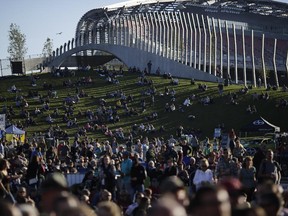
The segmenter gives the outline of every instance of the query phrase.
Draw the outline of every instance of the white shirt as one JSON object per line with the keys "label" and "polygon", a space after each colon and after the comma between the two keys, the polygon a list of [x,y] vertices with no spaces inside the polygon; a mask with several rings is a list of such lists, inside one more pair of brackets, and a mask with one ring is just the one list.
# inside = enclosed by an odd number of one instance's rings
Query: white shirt
{"label": "white shirt", "polygon": [[197,169],[195,175],[193,179],[193,183],[195,184],[196,188],[197,191],[201,186],[203,182],[208,182],[212,183],[214,182],[213,173],[210,169],[205,170],[207,171],[200,170],[202,169]]}

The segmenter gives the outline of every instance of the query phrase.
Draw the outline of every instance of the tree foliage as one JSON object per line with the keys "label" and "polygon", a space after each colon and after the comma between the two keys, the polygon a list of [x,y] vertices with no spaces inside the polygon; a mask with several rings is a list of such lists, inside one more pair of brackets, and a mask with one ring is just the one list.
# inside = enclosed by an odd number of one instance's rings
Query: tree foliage
{"label": "tree foliage", "polygon": [[20,60],[24,58],[27,52],[26,41],[26,35],[21,32],[20,27],[16,24],[11,22],[8,36],[9,38],[9,45],[7,50],[10,56],[10,59],[15,60]]}
{"label": "tree foliage", "polygon": [[53,49],[53,40],[48,37],[45,42],[43,47],[42,52],[43,56],[47,57],[51,55],[52,55]]}

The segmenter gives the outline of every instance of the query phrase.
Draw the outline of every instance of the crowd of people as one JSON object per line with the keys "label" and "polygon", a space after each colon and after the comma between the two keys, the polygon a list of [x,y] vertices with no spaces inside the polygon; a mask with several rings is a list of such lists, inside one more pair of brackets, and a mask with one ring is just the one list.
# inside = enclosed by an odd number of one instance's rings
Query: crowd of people
{"label": "crowd of people", "polygon": [[[117,140],[100,143],[94,140],[79,143],[75,142],[70,146],[64,141],[55,146],[51,146],[47,151],[43,151],[40,143],[35,142],[30,146],[21,145],[3,156],[0,161],[0,193],[4,200],[0,202],[11,215],[19,215],[11,212],[21,211],[23,215],[37,215],[45,213],[49,215],[62,215],[72,211],[74,215],[125,215],[129,216],[148,215],[156,216],[165,214],[174,215],[236,215],[240,214],[271,215],[286,215],[287,196],[281,185],[281,167],[274,157],[274,151],[262,146],[253,157],[247,156],[239,138],[235,135],[229,146],[223,147],[215,139],[212,145],[208,138],[205,145],[200,145],[197,137],[192,135],[188,138],[179,138],[171,136],[168,140],[142,138],[137,140],[130,146],[117,145]],[[70,174],[83,173],[84,177],[81,182],[68,186],[66,176]],[[0,215],[5,215],[0,207]]]}
{"label": "crowd of people", "polygon": [[[115,108],[106,106],[106,99],[101,99],[95,113],[90,110],[75,114],[73,107],[82,97],[87,97],[84,90],[80,90],[78,84],[89,85],[94,82],[91,77],[89,79],[83,78],[74,83],[69,79],[62,85],[70,88],[75,86],[76,96],[70,93],[63,102],[63,121],[67,122],[67,128],[77,127],[72,143],[70,143],[68,133],[53,122],[53,118],[57,118],[61,115],[57,108],[45,118],[51,125],[40,140],[34,135],[23,143],[12,140],[9,144],[1,139],[0,146],[0,198],[0,215],[9,215],[14,216],[27,215],[32,216],[43,215],[60,216],[69,214],[80,216],[85,215],[116,216],[120,215],[133,216],[183,215],[200,216],[215,215],[219,216],[240,215],[284,215],[288,214],[286,210],[288,197],[280,184],[283,171],[280,165],[274,158],[274,150],[266,149],[264,145],[259,148],[253,157],[248,155],[239,138],[232,129],[229,135],[230,143],[224,147],[219,139],[199,141],[196,133],[184,134],[184,127],[180,126],[175,130],[176,136],[172,135],[166,139],[159,137],[150,138],[138,134],[153,133],[153,125],[135,124],[131,127],[131,132],[127,135],[121,127],[112,132],[106,124],[118,121],[117,107],[125,108],[127,115],[137,115],[129,104],[133,99],[133,95],[126,95],[123,91],[111,92],[107,96],[116,98]],[[42,108],[37,111],[37,115],[44,115],[45,111],[50,110],[49,101],[58,98],[57,93],[52,87],[48,91],[53,97],[46,97],[32,93],[33,97],[37,97]],[[25,110],[30,104],[20,95],[16,102],[23,111],[23,117],[26,125],[33,124],[33,114]],[[143,94],[152,98],[149,104],[153,106],[153,97],[157,91],[150,80],[144,74],[140,77],[138,85],[147,85],[147,90]],[[107,140],[101,141],[86,136],[89,130],[96,130],[101,131],[107,136]],[[81,174],[85,177],[78,183],[69,186],[66,177],[70,174]],[[175,111],[170,107],[175,101],[175,90],[166,88],[163,94],[172,98],[170,104],[164,109],[168,112]],[[8,119],[14,118],[15,112],[12,106],[3,108]],[[77,116],[84,116],[88,119],[86,124],[82,127],[77,126]],[[195,97],[185,99],[183,106],[190,106]],[[145,112],[147,105],[146,101],[140,101],[141,112]],[[108,84],[119,84],[110,81],[116,79],[112,72],[107,80]],[[154,113],[146,119],[156,119],[158,114]],[[208,87],[202,85],[198,87],[205,91]],[[211,103],[211,97],[208,102],[203,102],[204,106]],[[119,140],[125,141],[125,144],[118,144]],[[62,76],[60,72],[56,72],[57,76]],[[33,79],[33,86],[38,82]],[[60,140],[55,142],[55,136]],[[223,85],[220,89],[222,95]],[[49,144],[47,140],[54,141]]]}

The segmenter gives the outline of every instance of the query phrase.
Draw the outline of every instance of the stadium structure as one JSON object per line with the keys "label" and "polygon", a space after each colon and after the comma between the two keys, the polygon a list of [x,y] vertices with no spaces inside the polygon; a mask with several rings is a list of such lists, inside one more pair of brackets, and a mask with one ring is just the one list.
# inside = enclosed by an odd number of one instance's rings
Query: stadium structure
{"label": "stadium structure", "polygon": [[55,50],[51,56],[45,60],[44,65],[50,67],[70,66],[76,62],[78,66],[89,65],[94,67],[116,58],[128,67],[134,67],[144,70],[148,62],[152,62],[151,73],[155,73],[158,67],[161,73],[169,73],[173,76],[191,78],[198,80],[218,82],[224,79],[229,79],[236,83],[256,85],[260,77],[266,88],[269,83],[278,86],[287,83],[288,63],[288,3],[274,0],[178,0],[134,0],[125,2],[91,10],[84,14],[78,22],[74,38]]}

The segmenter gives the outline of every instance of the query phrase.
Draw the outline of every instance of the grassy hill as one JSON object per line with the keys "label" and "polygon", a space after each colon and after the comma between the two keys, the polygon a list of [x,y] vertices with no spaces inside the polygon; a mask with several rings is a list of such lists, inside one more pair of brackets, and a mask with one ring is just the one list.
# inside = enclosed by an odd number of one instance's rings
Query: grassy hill
{"label": "grassy hill", "polygon": [[[29,138],[33,133],[45,132],[50,126],[45,120],[46,116],[53,113],[55,108],[59,108],[60,116],[56,118],[52,126],[59,125],[62,129],[67,131],[69,135],[72,139],[78,127],[68,128],[62,120],[64,114],[63,101],[68,95],[72,96],[76,95],[76,86],[80,91],[82,90],[89,96],[81,98],[79,102],[73,105],[74,113],[70,118],[77,118],[79,128],[89,120],[83,114],[89,109],[94,112],[100,107],[99,99],[104,98],[107,102],[106,107],[110,106],[114,107],[118,98],[114,97],[108,97],[107,95],[118,90],[122,90],[126,96],[132,95],[134,99],[133,102],[128,102],[128,107],[132,107],[140,114],[133,116],[127,116],[123,107],[117,110],[120,120],[118,123],[107,123],[108,127],[113,131],[120,127],[124,129],[126,135],[133,124],[147,123],[151,122],[158,130],[163,124],[165,132],[148,133],[144,133],[137,134],[150,137],[159,136],[166,138],[171,134],[175,135],[176,130],[179,126],[183,126],[185,131],[196,131],[202,140],[207,136],[211,138],[213,137],[214,128],[220,124],[224,125],[226,130],[235,129],[236,133],[239,133],[240,128],[260,116],[281,128],[281,131],[288,131],[287,119],[288,119],[288,107],[277,107],[281,98],[288,99],[288,93],[280,90],[272,90],[268,92],[270,97],[269,100],[253,100],[253,93],[261,94],[266,92],[264,88],[251,88],[247,94],[240,93],[241,85],[232,85],[224,87],[224,93],[221,97],[218,92],[218,83],[207,83],[196,81],[195,85],[191,85],[190,79],[179,79],[179,85],[171,85],[171,80],[156,76],[147,76],[147,79],[151,81],[156,89],[155,102],[153,106],[150,95],[143,94],[143,92],[152,86],[148,85],[141,86],[137,84],[140,74],[136,73],[124,72],[124,76],[117,77],[119,84],[109,84],[102,75],[95,71],[77,71],[74,76],[56,77],[49,73],[43,74],[37,74],[36,87],[31,85],[31,75],[21,76],[2,77],[0,80],[0,113],[3,106],[13,106],[15,113],[9,120],[12,124],[20,121],[23,125],[26,121],[19,115],[21,108],[17,108],[15,104],[15,98],[22,95],[27,101],[29,105],[25,110],[30,112],[36,124],[24,128]],[[42,108],[42,104],[37,97],[28,97],[28,92],[36,92],[44,98],[48,95],[48,85],[57,91],[57,98],[49,98],[50,102],[50,109],[37,116],[32,114],[36,107]],[[165,87],[176,91],[175,100],[176,110],[172,112],[166,112],[164,107],[166,103],[172,104],[172,96],[164,94]],[[85,85],[74,85],[70,87],[63,86],[63,82],[69,80],[74,84],[81,80],[90,76],[93,83]],[[186,98],[195,94],[195,98],[192,105],[188,107],[183,106],[184,112],[180,112],[178,109],[183,103]],[[108,138],[100,130],[87,133],[89,137],[97,138],[103,140]],[[253,114],[246,113],[246,109],[249,104],[257,107],[257,113]],[[203,105],[200,100],[207,96],[213,98],[213,103],[208,105]],[[14,83],[21,91],[17,93],[7,91]],[[154,112],[158,112],[158,118],[154,120],[148,120],[145,118]],[[230,104],[230,98],[231,93],[235,95],[238,105]],[[200,90],[197,86],[204,83],[208,87],[206,91]],[[146,108],[144,112],[141,112],[141,100],[146,102]],[[190,114],[196,118],[189,118]]]}

